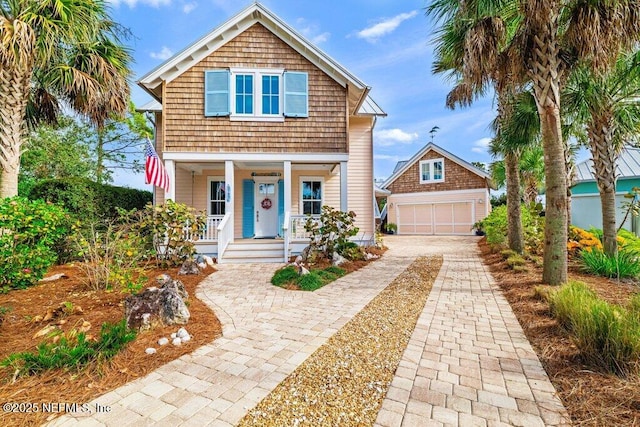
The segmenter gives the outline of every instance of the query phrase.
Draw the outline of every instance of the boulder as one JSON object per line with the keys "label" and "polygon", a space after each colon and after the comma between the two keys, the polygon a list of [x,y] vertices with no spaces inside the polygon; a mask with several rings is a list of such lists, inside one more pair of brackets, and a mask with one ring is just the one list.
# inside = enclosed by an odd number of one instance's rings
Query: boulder
{"label": "boulder", "polygon": [[[300,258],[301,256],[301,262],[305,262],[308,260],[310,253],[312,249],[311,245],[309,245],[305,247],[301,253]],[[298,263],[297,260],[296,258],[296,263]]]}
{"label": "boulder", "polygon": [[149,288],[137,295],[128,296],[125,300],[125,319],[129,328],[140,330],[145,330],[150,328],[157,323],[161,323],[166,325],[181,324],[186,324],[190,317],[190,313],[184,301],[187,296],[184,286],[180,281],[172,280],[169,276],[158,278],[158,282],[162,285],[160,288]]}
{"label": "boulder", "polygon": [[157,277],[156,280],[160,285],[160,289],[172,289],[182,297],[182,299],[188,299],[188,294],[184,285],[180,280],[173,280],[168,274],[164,274]]}
{"label": "boulder", "polygon": [[332,264],[335,266],[339,266],[348,261],[342,256],[336,252],[334,252],[333,255],[332,260]]}
{"label": "boulder", "polygon": [[[179,271],[178,270],[178,275],[196,275],[200,273],[200,270],[196,261],[192,259],[188,259],[183,262],[183,263]],[[204,259],[203,262],[204,264]]]}
{"label": "boulder", "polygon": [[301,276],[306,275],[310,273],[308,269],[301,265],[299,268],[299,275]]}
{"label": "boulder", "polygon": [[213,268],[215,264],[213,258],[209,257],[210,256],[203,255],[203,258],[206,264]]}

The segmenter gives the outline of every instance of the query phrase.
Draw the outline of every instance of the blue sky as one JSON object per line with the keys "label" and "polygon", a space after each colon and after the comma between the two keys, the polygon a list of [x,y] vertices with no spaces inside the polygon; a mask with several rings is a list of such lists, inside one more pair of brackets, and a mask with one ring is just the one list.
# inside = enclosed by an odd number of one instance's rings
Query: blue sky
{"label": "blue sky", "polygon": [[[495,107],[491,96],[478,101],[470,108],[450,110],[445,107],[445,98],[452,85],[441,76],[431,74],[433,25],[425,15],[425,0],[262,0],[264,5],[372,88],[371,96],[389,116],[378,120],[374,136],[374,173],[377,178],[389,177],[397,160],[407,160],[431,140],[429,132],[434,126],[440,127],[434,138],[435,143],[467,161],[490,162],[491,158],[486,148],[491,136],[489,125],[495,116]],[[249,0],[110,0],[112,18],[132,31],[133,37],[129,42],[135,61],[133,69],[137,79],[250,4]],[[116,176],[116,184],[145,188],[143,175],[120,174]],[[141,105],[152,98],[135,85],[131,95],[136,105]]]}

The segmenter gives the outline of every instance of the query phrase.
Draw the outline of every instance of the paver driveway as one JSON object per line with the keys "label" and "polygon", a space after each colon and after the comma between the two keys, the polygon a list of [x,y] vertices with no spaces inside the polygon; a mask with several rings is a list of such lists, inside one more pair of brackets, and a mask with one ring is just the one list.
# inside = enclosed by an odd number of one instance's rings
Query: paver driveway
{"label": "paver driveway", "polygon": [[404,237],[394,236],[386,240],[390,249],[382,259],[314,293],[285,291],[267,283],[277,265],[223,265],[201,285],[197,294],[215,310],[223,325],[223,337],[158,369],[150,374],[102,396],[91,403],[111,407],[111,412],[74,417],[69,415],[55,420],[52,425],[94,425],[98,426],[157,425],[229,426],[235,424],[279,383],[382,290],[419,255],[443,253],[445,261],[378,417],[377,425],[493,425],[500,422],[518,425],[556,424],[562,421],[563,407],[553,395],[553,389],[504,298],[493,287],[491,280],[476,255],[476,237]]}

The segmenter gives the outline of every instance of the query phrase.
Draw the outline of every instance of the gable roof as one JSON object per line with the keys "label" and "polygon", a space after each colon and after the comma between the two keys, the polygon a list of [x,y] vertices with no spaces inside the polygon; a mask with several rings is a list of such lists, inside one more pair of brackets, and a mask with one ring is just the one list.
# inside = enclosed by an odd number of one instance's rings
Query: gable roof
{"label": "gable roof", "polygon": [[386,189],[398,178],[414,164],[420,160],[428,151],[434,151],[472,172],[485,179],[490,183],[491,178],[488,173],[480,169],[456,156],[444,149],[433,143],[429,143],[424,147],[409,160],[398,162],[391,176],[382,184],[382,188]]}
{"label": "gable roof", "polygon": [[[640,178],[640,148],[627,147],[621,151],[621,152],[616,163],[616,175],[618,179],[633,178]],[[593,170],[593,162],[591,158],[577,164],[575,168],[576,178],[574,185],[582,182],[595,181],[595,176]]]}
{"label": "gable roof", "polygon": [[341,85],[347,89],[350,113],[355,114],[387,116],[386,114],[368,95],[371,88],[318,48],[260,3],[255,2],[206,35],[179,52],[139,79],[138,84],[156,99],[161,101],[162,95],[162,82],[170,82],[228,42],[258,22]]}

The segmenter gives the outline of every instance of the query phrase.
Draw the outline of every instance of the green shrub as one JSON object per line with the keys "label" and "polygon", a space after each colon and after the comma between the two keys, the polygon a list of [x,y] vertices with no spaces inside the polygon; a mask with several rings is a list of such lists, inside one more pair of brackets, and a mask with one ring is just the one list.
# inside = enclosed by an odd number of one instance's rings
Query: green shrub
{"label": "green shrub", "polygon": [[526,260],[521,256],[516,254],[508,257],[506,261],[507,265],[511,268],[519,267],[527,265],[526,264]]}
{"label": "green shrub", "polygon": [[98,230],[94,227],[84,230],[77,231],[72,238],[76,249],[83,262],[77,265],[86,274],[88,286],[94,290],[111,290],[116,289],[123,292],[136,293],[142,289],[147,280],[142,262],[146,255],[144,245],[144,238],[136,232],[132,232],[129,224],[109,224],[102,230]]}
{"label": "green shrub", "polygon": [[499,252],[504,259],[507,259],[512,256],[517,255],[518,255],[517,252],[514,251],[510,249],[505,249]]}
{"label": "green shrub", "polygon": [[584,250],[580,252],[580,259],[584,270],[592,274],[612,278],[625,278],[629,277],[634,278],[640,276],[640,262],[638,262],[638,256],[631,252],[627,251],[622,248],[619,250],[616,256],[612,256],[605,254],[602,250],[594,248],[590,250]]}
{"label": "green shrub", "polygon": [[56,254],[53,248],[56,242],[60,239],[67,229],[68,219],[64,211],[58,206],[39,201],[30,201],[23,198],[17,197],[0,200],[0,291],[5,292],[11,289],[22,289],[34,285],[43,277],[47,270],[56,260]]}
{"label": "green shrub", "polygon": [[290,283],[295,282],[299,275],[297,269],[293,266],[287,266],[276,271],[271,279],[271,283],[276,286],[282,287]]}
{"label": "green shrub", "polygon": [[332,273],[338,277],[341,277],[345,275],[346,274],[346,270],[336,266],[330,266],[326,268],[323,270]]}
{"label": "green shrub", "polygon": [[22,352],[12,354],[1,362],[0,366],[12,368],[12,375],[15,371],[22,376],[36,374],[46,370],[64,368],[78,371],[91,362],[100,361],[111,358],[121,351],[136,335],[135,331],[129,330],[124,320],[116,324],[103,324],[98,342],[89,340],[83,332],[71,337],[62,336],[57,343],[41,343],[38,347],[36,353]]}
{"label": "green shrub", "polygon": [[205,228],[206,217],[187,205],[178,203],[169,200],[163,205],[146,205],[143,210],[132,211],[127,213],[119,210],[124,222],[130,224],[130,231],[144,237],[146,246],[152,256],[156,256],[156,262],[163,267],[171,267],[179,265],[192,256],[196,251],[194,242]]}
{"label": "green shrub", "polygon": [[[527,252],[534,253],[541,253],[543,248],[544,218],[540,216],[542,208],[540,204],[533,204],[528,206],[523,204],[521,207],[521,217],[525,246]],[[497,207],[484,219],[475,224],[485,232],[488,245],[496,247],[503,247],[507,245],[507,234],[508,226],[506,205],[502,205]]]}
{"label": "green shrub", "polygon": [[152,193],[148,191],[119,187],[103,184],[99,184],[90,180],[79,178],[64,178],[40,181],[31,188],[29,195],[29,199],[41,199],[61,205],[72,214],[83,221],[93,223],[100,219],[114,219],[118,218],[117,207],[129,211],[133,209],[141,209],[147,204],[152,202]]}
{"label": "green shrub", "polygon": [[633,233],[625,229],[621,229],[618,233],[618,241],[622,249],[626,252],[632,253],[637,256],[640,256],[640,239]]}
{"label": "green shrub", "polygon": [[563,326],[571,333],[576,346],[585,362],[595,365],[620,375],[625,375],[637,370],[640,353],[640,317],[632,310],[628,310],[619,306],[610,304],[600,299],[582,282],[571,282],[549,294],[549,301],[552,312],[559,322]]}
{"label": "green shrub", "polygon": [[299,278],[297,282],[301,290],[310,291],[314,291],[322,287],[326,284],[318,273],[317,271],[312,271],[308,274],[304,275]]}
{"label": "green shrub", "polygon": [[322,207],[319,223],[310,215],[305,225],[305,230],[310,233],[310,245],[313,252],[317,251],[323,253],[327,259],[332,259],[334,252],[339,248],[346,248],[349,244],[349,238],[355,236],[359,231],[358,227],[353,226],[356,215],[353,211],[347,212],[343,212],[326,205]]}
{"label": "green shrub", "polygon": [[363,248],[354,242],[348,241],[336,246],[335,250],[342,256],[346,259],[352,261],[360,260],[364,260],[365,257]]}

